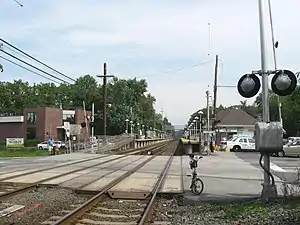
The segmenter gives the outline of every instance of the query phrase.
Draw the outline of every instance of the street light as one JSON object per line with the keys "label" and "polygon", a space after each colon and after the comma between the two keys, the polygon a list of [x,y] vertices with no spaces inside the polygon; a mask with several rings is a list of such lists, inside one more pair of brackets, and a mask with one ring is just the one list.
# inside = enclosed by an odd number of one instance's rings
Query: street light
{"label": "street light", "polygon": [[145,129],[144,131],[145,127],[144,129],[145,125],[143,123],[142,128],[142,135],[145,135]]}
{"label": "street light", "polygon": [[133,121],[130,121],[131,135],[132,137],[133,133]]}
{"label": "street light", "polygon": [[125,133],[128,134],[128,125],[129,119],[127,119],[125,120],[126,124],[126,128]]}
{"label": "street light", "polygon": [[194,134],[194,123],[192,121],[191,126],[191,136],[195,135]]}
{"label": "street light", "polygon": [[201,111],[199,111],[199,153],[201,153],[202,147],[201,149],[202,141],[201,137],[202,125],[202,118],[203,112]]}

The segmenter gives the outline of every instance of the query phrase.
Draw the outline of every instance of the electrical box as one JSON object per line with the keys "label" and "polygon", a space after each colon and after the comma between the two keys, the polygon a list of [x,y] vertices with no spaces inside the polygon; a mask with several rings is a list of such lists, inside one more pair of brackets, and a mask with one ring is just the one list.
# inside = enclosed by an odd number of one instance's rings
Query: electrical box
{"label": "electrical box", "polygon": [[258,151],[264,153],[272,153],[281,151],[283,148],[283,129],[281,123],[277,122],[272,122],[268,123],[262,122],[257,122],[255,125],[255,145],[256,151]]}

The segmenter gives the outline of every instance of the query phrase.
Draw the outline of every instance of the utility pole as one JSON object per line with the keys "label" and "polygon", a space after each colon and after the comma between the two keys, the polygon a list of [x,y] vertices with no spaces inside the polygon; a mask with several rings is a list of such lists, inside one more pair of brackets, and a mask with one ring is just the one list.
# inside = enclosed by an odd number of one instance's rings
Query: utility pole
{"label": "utility pole", "polygon": [[210,125],[210,114],[209,99],[210,95],[209,91],[206,91],[207,105],[207,133],[206,137],[207,143],[206,148],[207,146],[207,154],[209,149],[209,143],[208,145],[209,141],[209,137]]}
{"label": "utility pole", "polygon": [[103,75],[98,75],[97,77],[103,78],[103,110],[103,128],[104,142],[106,142],[106,138],[107,120],[107,78],[115,77],[112,75],[107,75],[107,65],[108,64],[104,63],[104,70]]}
{"label": "utility pole", "polygon": [[217,85],[218,69],[218,55],[216,55],[215,69],[214,80],[214,92],[213,107],[213,118],[216,119],[216,110],[217,94],[217,89],[218,85]]}

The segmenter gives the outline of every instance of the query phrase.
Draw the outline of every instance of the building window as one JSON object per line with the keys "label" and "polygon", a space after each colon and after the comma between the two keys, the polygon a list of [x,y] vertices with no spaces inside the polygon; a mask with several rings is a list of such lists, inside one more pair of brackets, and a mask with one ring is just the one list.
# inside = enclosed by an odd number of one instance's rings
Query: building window
{"label": "building window", "polygon": [[36,124],[37,118],[37,114],[34,112],[28,112],[27,115],[27,123],[30,124]]}
{"label": "building window", "polygon": [[31,140],[36,139],[36,128],[34,127],[28,127],[27,130],[27,140]]}

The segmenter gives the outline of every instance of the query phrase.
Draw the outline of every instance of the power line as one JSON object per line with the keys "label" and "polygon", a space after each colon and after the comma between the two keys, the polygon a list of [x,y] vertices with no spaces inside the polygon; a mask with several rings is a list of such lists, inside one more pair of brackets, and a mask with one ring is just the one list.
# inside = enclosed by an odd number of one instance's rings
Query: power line
{"label": "power line", "polygon": [[179,68],[171,70],[167,70],[159,73],[155,73],[144,76],[136,77],[137,78],[143,78],[152,77],[152,76],[164,74],[169,73],[180,71],[188,69],[195,67],[197,67],[203,65],[204,65],[211,62],[213,60],[209,60],[207,61],[201,62],[190,66],[184,67]]}
{"label": "power line", "polygon": [[52,70],[66,78],[67,78],[73,81],[74,82],[76,82],[76,80],[70,77],[55,69],[42,62],[34,57],[30,55],[13,45],[9,43],[1,38],[0,37],[0,41],[1,41],[6,44],[8,45],[14,49],[22,53],[28,57],[32,59],[46,67]]}
{"label": "power line", "polygon": [[21,59],[20,59],[17,57],[7,52],[0,48],[0,52],[1,51],[6,54],[13,58],[18,60],[27,65],[43,73],[47,74],[47,75],[52,77],[65,83],[71,84],[70,83],[60,78],[49,73],[34,66]]}
{"label": "power line", "polygon": [[32,70],[21,65],[17,63],[2,56],[0,56],[1,59],[2,57],[2,59],[7,61],[26,70],[39,76],[49,80],[55,83],[60,84],[60,83],[54,80],[43,75]]}

